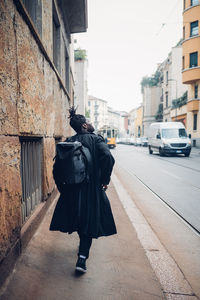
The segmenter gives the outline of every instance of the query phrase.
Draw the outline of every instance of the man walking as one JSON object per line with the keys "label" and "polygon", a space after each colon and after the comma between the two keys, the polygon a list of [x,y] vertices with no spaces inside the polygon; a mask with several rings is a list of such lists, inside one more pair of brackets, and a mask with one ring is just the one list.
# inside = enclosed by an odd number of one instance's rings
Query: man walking
{"label": "man walking", "polygon": [[107,236],[116,234],[116,228],[109,201],[105,192],[109,183],[114,163],[114,159],[108,147],[105,143],[103,138],[93,133],[94,129],[92,125],[88,123],[83,115],[76,114],[76,111],[73,107],[69,110],[70,114],[70,125],[76,132],[77,134],[67,139],[67,142],[73,142],[77,141],[81,142],[83,146],[88,148],[90,152],[92,161],[89,180],[79,185],[60,185],[57,180],[54,171],[54,179],[61,194],[55,209],[50,226],[50,230],[56,230],[68,233],[77,232],[79,236],[80,240],[78,255],[78,259],[76,265],[76,270],[80,272],[86,272],[86,260],[89,256],[89,253],[93,238],[97,238],[103,236]]}

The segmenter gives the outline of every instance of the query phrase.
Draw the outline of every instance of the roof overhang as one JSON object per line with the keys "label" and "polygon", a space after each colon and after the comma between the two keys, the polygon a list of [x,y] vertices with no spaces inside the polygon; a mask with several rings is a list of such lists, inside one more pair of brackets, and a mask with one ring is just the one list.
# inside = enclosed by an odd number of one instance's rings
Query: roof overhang
{"label": "roof overhang", "polygon": [[87,4],[87,0],[61,0],[61,5],[63,12],[64,15],[67,16],[68,25],[70,33],[75,33],[86,32],[88,27],[88,23]]}

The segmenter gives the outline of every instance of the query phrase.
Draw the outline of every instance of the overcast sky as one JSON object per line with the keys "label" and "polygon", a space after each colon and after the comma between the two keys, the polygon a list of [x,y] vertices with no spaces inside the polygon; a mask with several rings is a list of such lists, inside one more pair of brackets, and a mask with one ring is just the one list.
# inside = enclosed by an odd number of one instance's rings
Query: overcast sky
{"label": "overcast sky", "polygon": [[142,101],[142,97],[140,83],[143,76],[148,75],[152,75],[156,70],[157,64],[165,60],[172,47],[176,45],[182,36],[182,0],[122,0],[88,0],[88,29],[87,33],[77,34],[74,36],[77,41],[75,48],[80,47],[87,50],[88,58],[88,82],[89,94],[107,101],[110,106],[117,110],[124,110],[129,111],[133,108],[138,106]]}

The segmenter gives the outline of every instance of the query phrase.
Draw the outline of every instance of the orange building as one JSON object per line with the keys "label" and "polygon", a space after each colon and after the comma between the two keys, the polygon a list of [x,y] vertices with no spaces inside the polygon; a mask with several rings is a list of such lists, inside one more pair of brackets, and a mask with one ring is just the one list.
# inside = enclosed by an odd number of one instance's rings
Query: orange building
{"label": "orange building", "polygon": [[193,146],[200,146],[200,0],[184,0],[183,6],[183,41],[182,45],[183,55],[182,60],[183,64],[182,77],[182,81],[184,84],[188,84],[188,92],[187,115],[187,130],[192,136]]}

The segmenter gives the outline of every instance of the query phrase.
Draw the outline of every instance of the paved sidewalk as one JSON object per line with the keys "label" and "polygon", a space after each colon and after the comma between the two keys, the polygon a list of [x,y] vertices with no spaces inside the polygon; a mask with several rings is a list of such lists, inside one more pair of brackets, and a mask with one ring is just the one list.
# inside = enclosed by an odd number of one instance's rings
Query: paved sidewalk
{"label": "paved sidewalk", "polygon": [[18,262],[5,292],[0,299],[5,300],[69,300],[91,300],[95,299],[118,300],[124,299],[131,300],[143,300],[164,299],[161,287],[151,267],[142,247],[130,222],[123,208],[112,184],[111,184],[108,191],[108,195],[110,199],[118,230],[118,234],[113,236],[94,240],[91,250],[91,254],[87,263],[88,271],[85,275],[77,276],[74,271],[77,257],[78,239],[76,233],[69,235],[58,232],[50,232],[48,229],[54,207],[51,207],[42,223]]}
{"label": "paved sidewalk", "polygon": [[191,154],[195,155],[196,156],[200,156],[200,148],[192,147]]}

